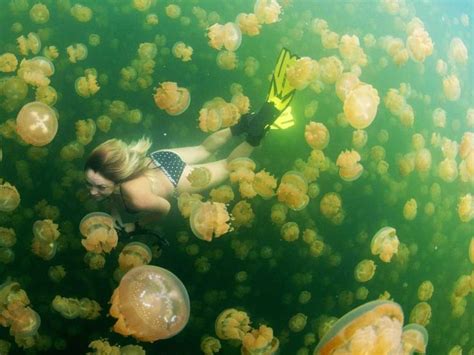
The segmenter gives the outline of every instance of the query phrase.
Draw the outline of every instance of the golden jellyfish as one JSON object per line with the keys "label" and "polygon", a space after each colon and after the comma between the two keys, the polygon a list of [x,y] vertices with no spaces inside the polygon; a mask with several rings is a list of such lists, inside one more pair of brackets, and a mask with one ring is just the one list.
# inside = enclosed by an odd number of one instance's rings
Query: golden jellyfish
{"label": "golden jellyfish", "polygon": [[216,338],[211,336],[206,336],[204,337],[203,337],[200,344],[200,348],[204,355],[212,355],[219,352],[221,348],[221,344],[219,340],[219,339]]}
{"label": "golden jellyfish", "polygon": [[279,21],[279,17],[281,12],[281,7],[276,0],[256,0],[254,7],[254,12],[257,18],[261,24],[271,24]]}
{"label": "golden jellyfish", "polygon": [[376,265],[375,264],[372,260],[368,259],[364,259],[357,264],[354,270],[354,276],[357,282],[366,282],[371,280],[375,274],[376,269]]}
{"label": "golden jellyfish", "polygon": [[43,49],[43,55],[47,58],[51,60],[53,60],[59,57],[59,53],[58,49],[54,46],[48,46]]}
{"label": "golden jellyfish", "polygon": [[309,196],[307,195],[308,187],[307,181],[301,173],[294,171],[290,171],[285,173],[282,177],[279,185],[277,191],[278,201],[284,203],[291,209],[295,211],[299,211],[305,208],[309,201]]}
{"label": "golden jellyfish", "polygon": [[35,93],[35,97],[36,101],[39,101],[44,103],[49,106],[53,106],[56,103],[58,96],[57,92],[53,87],[49,86],[41,86],[36,89]]}
{"label": "golden jellyfish", "polygon": [[66,145],[61,148],[60,155],[61,159],[67,161],[71,161],[73,160],[82,158],[84,154],[84,145],[80,143],[77,141],[71,141]]}
{"label": "golden jellyfish", "polygon": [[457,37],[454,37],[451,41],[449,47],[448,53],[448,57],[453,63],[458,64],[464,65],[467,64],[468,58],[468,51],[464,43],[461,38]]}
{"label": "golden jellyfish", "polygon": [[346,314],[337,321],[323,337],[315,349],[312,355],[333,354],[383,354],[396,353],[399,351],[401,342],[403,321],[403,312],[401,308],[397,303],[389,301],[378,300],[363,304],[355,309]]}
{"label": "golden jellyfish", "polygon": [[3,312],[8,314],[6,323],[10,325],[10,334],[15,337],[15,341],[21,348],[31,348],[35,343],[35,339],[38,335],[38,331],[41,321],[39,314],[29,307],[12,305],[12,307],[7,307],[7,311]]}
{"label": "golden jellyfish", "polygon": [[318,79],[320,70],[318,62],[314,60],[309,57],[303,57],[298,59],[292,63],[290,63],[286,69],[286,78],[291,86],[298,90],[301,90],[305,88],[312,82]]}
{"label": "golden jellyfish", "polygon": [[464,160],[468,158],[469,155],[473,152],[474,152],[474,132],[465,132],[462,137],[459,146],[459,152],[460,158]]}
{"label": "golden jellyfish", "polygon": [[288,222],[284,224],[283,224],[280,230],[281,237],[286,241],[288,242],[292,242],[300,238],[299,237],[300,232],[298,224],[294,222]]}
{"label": "golden jellyfish", "polygon": [[87,98],[96,94],[100,89],[100,87],[97,82],[97,76],[89,73],[85,76],[78,77],[75,82],[75,90],[78,95],[84,98]]}
{"label": "golden jellyfish", "polygon": [[406,202],[403,208],[403,215],[405,219],[410,221],[415,219],[417,214],[417,201],[413,198]]}
{"label": "golden jellyfish", "polygon": [[244,95],[241,93],[236,93],[232,96],[231,100],[231,104],[232,104],[237,107],[239,112],[241,115],[249,112],[250,110],[250,102],[249,97]]}
{"label": "golden jellyfish", "polygon": [[459,198],[458,206],[457,207],[458,215],[461,221],[465,223],[470,222],[474,217],[474,200],[473,196],[469,193],[465,195],[464,195]]}
{"label": "golden jellyfish", "polygon": [[59,313],[66,319],[74,319],[79,318],[92,320],[98,318],[100,315],[101,308],[99,304],[95,301],[87,298],[78,299],[74,298],[68,298],[56,295],[52,302],[52,308]]}
{"label": "golden jellyfish", "polygon": [[275,190],[277,186],[277,182],[276,178],[269,173],[263,170],[255,174],[253,181],[253,188],[258,195],[264,199],[269,199],[275,195]]}
{"label": "golden jellyfish", "polygon": [[96,125],[98,129],[102,132],[107,133],[110,129],[112,125],[112,120],[109,116],[105,115],[100,115],[96,120]]}
{"label": "golden jellyfish", "polygon": [[48,22],[49,18],[49,11],[46,5],[39,3],[38,3],[34,5],[30,8],[29,15],[32,21],[37,24],[43,24]]}
{"label": "golden jellyfish", "polygon": [[459,100],[461,93],[461,87],[460,82],[458,78],[455,74],[453,74],[446,76],[443,80],[443,91],[445,96],[447,100],[451,101],[455,101]]}
{"label": "golden jellyfish", "polygon": [[111,216],[105,213],[99,212],[92,212],[83,217],[80,223],[79,228],[81,234],[85,239],[81,240],[81,243],[88,252],[101,253],[103,252],[108,253],[117,246],[118,240],[118,236],[113,224],[113,220]]}
{"label": "golden jellyfish", "polygon": [[242,342],[241,355],[250,355],[267,354],[269,355],[276,354],[279,348],[279,339],[273,336],[273,329],[265,325],[260,325],[259,329],[253,329],[244,335]]}
{"label": "golden jellyfish", "polygon": [[336,161],[336,164],[339,168],[339,174],[342,179],[346,181],[353,181],[359,178],[364,170],[362,165],[359,162],[361,158],[359,153],[354,150],[349,151],[347,150],[340,153]]}
{"label": "golden jellyfish", "polygon": [[320,59],[319,64],[319,70],[322,81],[326,84],[332,84],[336,83],[341,76],[343,71],[343,65],[341,61],[335,56],[328,57],[324,57]]}
{"label": "golden jellyfish", "polygon": [[58,283],[66,276],[66,272],[65,268],[61,265],[58,265],[54,266],[50,266],[48,270],[48,276],[52,282]]}
{"label": "golden jellyfish", "polygon": [[307,321],[307,317],[305,314],[301,313],[297,313],[297,314],[291,317],[288,324],[289,328],[292,332],[300,332],[305,328]]}
{"label": "golden jellyfish", "polygon": [[329,131],[326,126],[322,123],[312,121],[305,126],[305,131],[304,136],[307,143],[314,149],[321,150],[327,147],[328,143],[329,143],[330,137]]}
{"label": "golden jellyfish", "polygon": [[428,333],[424,327],[418,324],[409,324],[403,327],[402,340],[402,348],[403,354],[409,354],[418,353],[425,354],[428,341]]}
{"label": "golden jellyfish", "polygon": [[458,175],[458,167],[456,161],[453,159],[446,158],[438,164],[438,174],[440,178],[444,181],[449,183],[454,181],[457,179]]}
{"label": "golden jellyfish", "polygon": [[92,140],[96,132],[96,124],[94,120],[90,119],[85,119],[87,120],[79,120],[75,122],[76,139],[80,144],[85,145],[89,144]]}
{"label": "golden jellyfish", "polygon": [[136,267],[127,272],[121,280],[119,286],[114,290],[111,300],[112,305],[109,314],[118,320],[113,327],[113,331],[124,336],[132,336],[139,341],[150,342],[169,338],[179,333],[186,325],[189,319],[190,311],[189,297],[185,287],[179,279],[171,272],[158,266],[145,265]]}
{"label": "golden jellyfish", "polygon": [[396,234],[396,230],[392,227],[383,227],[376,233],[372,239],[371,244],[371,253],[374,255],[379,255],[380,259],[385,262],[390,262],[394,254],[398,253],[399,242],[398,238]]}
{"label": "golden jellyfish", "polygon": [[58,121],[56,112],[48,106],[41,102],[35,101],[36,102],[31,102],[23,106],[19,112],[16,119],[16,127],[18,135],[27,143],[37,146],[43,146],[51,142],[57,133],[58,125]]}
{"label": "golden jellyfish", "polygon": [[219,238],[230,230],[230,224],[229,226],[230,217],[227,211],[225,204],[216,202],[206,202],[204,203],[196,204],[191,213],[190,218],[190,227],[196,237],[202,240],[210,241],[214,238]]}
{"label": "golden jellyfish", "polygon": [[337,192],[329,192],[324,195],[321,199],[320,204],[320,211],[324,217],[330,220],[334,223],[340,221],[341,223],[345,216],[345,213],[342,207],[342,200],[340,196]]}
{"label": "golden jellyfish", "polygon": [[424,62],[426,58],[432,55],[434,46],[431,38],[427,31],[425,30],[424,25],[418,18],[415,18],[407,24],[407,29],[408,37],[406,41],[406,46],[408,50],[410,57],[416,62]]}
{"label": "golden jellyfish", "polygon": [[431,317],[432,313],[431,306],[426,302],[418,302],[414,307],[410,313],[410,318],[409,316],[410,323],[415,323],[423,326],[427,326],[429,324]]}
{"label": "golden jellyfish", "polygon": [[285,204],[277,203],[271,206],[271,218],[272,222],[278,225],[279,225],[283,224],[286,220],[287,212],[288,212],[288,208]]}
{"label": "golden jellyfish", "polygon": [[124,273],[135,267],[149,264],[152,258],[152,251],[147,245],[140,242],[131,242],[126,244],[120,253],[118,260],[120,271],[124,272]]}
{"label": "golden jellyfish", "polygon": [[142,12],[148,10],[152,4],[152,0],[133,0],[132,2],[132,6],[137,10]]}
{"label": "golden jellyfish", "polygon": [[249,14],[245,13],[241,13],[239,14],[238,14],[235,21],[238,25],[242,33],[249,36],[255,36],[261,33],[260,32],[261,25],[256,15],[252,13]]}
{"label": "golden jellyfish", "polygon": [[2,182],[2,180],[0,177],[0,212],[11,212],[15,210],[19,206],[20,202],[20,195],[16,187],[7,182]]}
{"label": "golden jellyfish", "polygon": [[190,104],[191,97],[189,91],[185,88],[178,87],[176,82],[161,82],[159,88],[157,88],[154,97],[155,104],[161,109],[165,110],[168,114],[172,116],[176,116],[181,114],[186,111]]}
{"label": "golden jellyfish", "polygon": [[228,51],[232,52],[237,50],[240,46],[242,37],[241,31],[238,25],[231,22],[229,22],[224,25],[216,23],[209,27],[208,30],[209,45],[213,48],[220,50],[224,47]]}
{"label": "golden jellyfish", "polygon": [[0,72],[4,72],[4,73],[8,72],[12,72],[16,70],[18,63],[18,61],[15,55],[11,53],[5,53],[1,55],[0,56]]}
{"label": "golden jellyfish", "polygon": [[362,149],[367,143],[368,139],[368,135],[366,131],[362,130],[354,130],[352,136],[352,144],[354,148],[358,149]]}
{"label": "golden jellyfish", "polygon": [[317,34],[321,35],[323,31],[328,30],[328,24],[326,20],[318,18],[314,18],[316,19],[313,19],[311,25],[312,31],[316,34]]}
{"label": "golden jellyfish", "polygon": [[53,223],[50,219],[36,221],[33,225],[33,231],[34,237],[32,243],[32,250],[34,254],[40,257],[45,260],[50,260],[55,256],[57,249],[57,240],[61,234],[58,230],[58,225]]}
{"label": "golden jellyfish", "polygon": [[49,85],[50,81],[49,77],[53,75],[55,71],[55,68],[52,62],[48,58],[39,56],[28,60],[24,59],[21,62],[18,70],[17,75],[25,81],[26,83],[36,87],[47,86]]}
{"label": "golden jellyfish", "polygon": [[226,70],[233,70],[237,67],[238,61],[237,56],[234,52],[226,50],[224,50],[219,52],[216,58],[216,62],[219,67],[220,68]]}
{"label": "golden jellyfish", "polygon": [[369,290],[365,287],[361,286],[356,290],[355,297],[358,300],[366,300],[368,296],[369,292]]}
{"label": "golden jellyfish", "polygon": [[16,234],[14,230],[10,228],[8,228],[0,227],[0,247],[12,247],[16,242]]}
{"label": "golden jellyfish", "polygon": [[466,114],[465,119],[468,127],[473,128],[474,126],[474,108],[469,108],[466,112]]}
{"label": "golden jellyfish", "polygon": [[340,38],[339,47],[339,52],[341,56],[350,66],[355,64],[361,66],[367,66],[367,56],[364,52],[362,48],[360,47],[360,43],[359,38],[355,35],[349,35],[345,34]]}
{"label": "golden jellyfish", "polygon": [[434,291],[434,287],[431,281],[427,280],[422,282],[418,288],[417,294],[420,301],[426,301],[430,300],[432,296]]}
{"label": "golden jellyfish", "polygon": [[26,56],[31,52],[31,53],[35,55],[38,54],[41,49],[41,42],[40,37],[35,33],[32,32],[28,33],[27,37],[21,36],[17,38],[18,48],[21,55]]}
{"label": "golden jellyfish", "polygon": [[[153,13],[149,13],[148,15],[147,13],[145,20],[145,24],[149,26],[155,26],[159,24],[159,19],[157,15],[158,14]],[[184,19],[184,17],[181,18]]]}
{"label": "golden jellyfish", "polygon": [[232,225],[236,228],[240,228],[241,226],[250,227],[255,219],[255,215],[252,209],[251,204],[244,200],[240,200],[231,210],[232,221]]}
{"label": "golden jellyfish", "polygon": [[165,7],[165,12],[168,17],[172,19],[176,19],[180,17],[181,15],[181,9],[178,5],[174,4],[171,4]]}
{"label": "golden jellyfish", "polygon": [[356,74],[349,72],[345,73],[343,73],[338,79],[335,84],[335,87],[336,93],[339,99],[343,102],[349,93],[358,86],[359,86],[360,82],[359,78]]}
{"label": "golden jellyfish", "polygon": [[446,111],[441,108],[436,108],[433,112],[432,116],[433,122],[434,127],[439,128],[444,128],[446,125]]}
{"label": "golden jellyfish", "polygon": [[321,33],[321,43],[324,49],[337,49],[339,45],[339,41],[340,37],[339,34],[333,31],[327,30],[323,30]]}
{"label": "golden jellyfish", "polygon": [[469,259],[472,264],[474,264],[474,237],[472,237],[469,245],[468,256],[469,254]]}
{"label": "golden jellyfish", "polygon": [[369,126],[373,121],[377,113],[377,109],[380,101],[377,90],[368,84],[360,84],[347,95],[344,101],[344,113],[349,124],[356,129],[363,129]]}
{"label": "golden jellyfish", "polygon": [[218,130],[221,128],[228,127],[238,122],[240,115],[238,107],[231,103],[227,103],[224,99],[217,97],[207,102],[206,101],[203,107],[199,112],[199,125],[200,129],[204,132],[213,132]]}
{"label": "golden jellyfish", "polygon": [[87,48],[84,44],[80,43],[76,43],[76,44],[68,46],[66,49],[68,56],[68,58],[71,63],[75,63],[78,61],[82,61],[86,59],[88,55],[88,50]]}
{"label": "golden jellyfish", "polygon": [[174,56],[175,57],[182,60],[184,62],[190,61],[192,59],[191,57],[193,53],[193,48],[189,46],[186,46],[186,44],[182,42],[177,42],[173,45],[172,50],[172,52]]}
{"label": "golden jellyfish", "polygon": [[242,340],[247,333],[251,330],[250,324],[250,320],[248,316],[245,312],[237,310],[233,308],[229,308],[221,312],[218,316],[215,323],[215,330],[216,334],[220,339],[224,340],[231,339],[238,340]]}
{"label": "golden jellyfish", "polygon": [[424,148],[417,151],[415,157],[415,167],[417,171],[421,173],[425,173],[429,171],[431,167],[432,162],[432,158],[431,153],[427,148]]}
{"label": "golden jellyfish", "polygon": [[198,168],[193,168],[191,172],[186,176],[187,179],[190,183],[192,187],[200,188],[204,188],[208,186],[211,180],[211,172],[208,168],[204,167],[196,167]]}
{"label": "golden jellyfish", "polygon": [[234,200],[235,195],[233,190],[231,186],[227,185],[222,185],[218,187],[211,190],[209,194],[211,201],[216,202],[220,202],[226,204]]}
{"label": "golden jellyfish", "polygon": [[70,10],[70,14],[78,21],[83,23],[88,22],[92,19],[93,13],[91,9],[88,7],[77,3],[72,6]]}
{"label": "golden jellyfish", "polygon": [[203,197],[202,195],[198,194],[191,194],[187,192],[182,192],[178,197],[178,208],[180,212],[184,218],[189,218],[190,214],[191,216],[191,212],[194,208],[196,204],[197,205],[202,201]]}

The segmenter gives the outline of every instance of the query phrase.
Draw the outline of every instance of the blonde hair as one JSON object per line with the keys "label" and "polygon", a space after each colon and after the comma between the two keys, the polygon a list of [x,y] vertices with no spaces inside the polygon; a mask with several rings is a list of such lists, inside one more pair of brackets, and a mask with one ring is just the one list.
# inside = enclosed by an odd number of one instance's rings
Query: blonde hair
{"label": "blonde hair", "polygon": [[146,154],[152,143],[148,138],[142,137],[142,138],[129,144],[119,139],[111,139],[106,141],[98,146],[92,151],[85,164],[84,170],[91,169],[96,172],[115,183],[121,183],[136,177],[146,170]]}

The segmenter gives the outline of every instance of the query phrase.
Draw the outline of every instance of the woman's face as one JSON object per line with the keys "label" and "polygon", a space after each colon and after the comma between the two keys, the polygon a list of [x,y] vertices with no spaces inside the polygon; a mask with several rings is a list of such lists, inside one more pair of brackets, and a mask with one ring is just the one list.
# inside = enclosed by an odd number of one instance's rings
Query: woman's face
{"label": "woman's face", "polygon": [[116,185],[114,182],[106,178],[98,172],[88,168],[85,172],[86,182],[90,193],[93,198],[97,200],[102,200],[108,197],[114,192]]}

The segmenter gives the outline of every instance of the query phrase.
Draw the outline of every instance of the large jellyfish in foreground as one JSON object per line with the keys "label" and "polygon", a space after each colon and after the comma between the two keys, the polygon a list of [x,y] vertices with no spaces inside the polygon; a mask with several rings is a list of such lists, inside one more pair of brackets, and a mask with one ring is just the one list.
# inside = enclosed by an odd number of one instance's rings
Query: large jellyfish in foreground
{"label": "large jellyfish in foreground", "polygon": [[17,132],[24,141],[35,146],[43,146],[51,142],[57,133],[58,125],[58,120],[55,111],[45,104],[41,102],[36,101],[24,105],[19,112],[16,120],[17,126]]}
{"label": "large jellyfish in foreground", "polygon": [[428,340],[428,337],[425,329],[420,326],[402,328],[403,324],[403,313],[401,308],[396,302],[377,300],[362,305],[351,311],[338,320],[325,335],[315,349],[312,355],[323,354],[411,354],[416,351],[424,354]]}
{"label": "large jellyfish in foreground", "polygon": [[145,265],[133,268],[123,277],[118,287],[114,290],[111,301],[110,315],[118,319],[113,327],[114,331],[125,336],[131,336],[141,341],[151,342],[172,337],[181,331],[186,325],[189,319],[190,311],[190,303],[188,294],[182,282],[168,270],[155,266]]}

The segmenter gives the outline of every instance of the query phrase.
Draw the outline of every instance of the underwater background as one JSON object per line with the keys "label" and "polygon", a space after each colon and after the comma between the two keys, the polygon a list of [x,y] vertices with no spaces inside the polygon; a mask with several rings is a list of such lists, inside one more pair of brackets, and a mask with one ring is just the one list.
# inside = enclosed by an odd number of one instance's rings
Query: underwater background
{"label": "underwater background", "polygon": [[[321,326],[330,317],[339,318],[361,304],[384,297],[402,305],[406,324],[415,320],[425,326],[429,334],[428,354],[474,354],[474,286],[455,304],[453,297],[463,276],[473,272],[474,202],[467,203],[467,218],[459,218],[461,199],[474,193],[474,178],[458,176],[450,183],[440,176],[438,166],[445,157],[443,152],[474,129],[473,65],[470,56],[465,63],[448,55],[452,38],[460,38],[472,56],[474,4],[469,0],[376,0],[358,1],[281,0],[280,21],[262,26],[257,36],[242,35],[235,69],[225,70],[215,62],[219,51],[208,45],[207,28],[214,23],[233,22],[239,13],[252,13],[256,2],[248,0],[219,1],[213,0],[152,1],[143,12],[137,6],[145,2],[127,0],[79,1],[93,12],[89,21],[82,22],[71,14],[71,8],[80,2],[69,0],[43,0],[50,13],[46,23],[34,23],[30,11],[36,0],[0,0],[0,54],[13,53],[18,60],[34,58],[35,54],[21,55],[16,38],[33,32],[40,38],[42,47],[55,46],[59,52],[50,84],[57,92],[58,133],[52,142],[40,149],[24,143],[15,135],[14,121],[22,105],[35,100],[36,88],[32,85],[21,95],[9,80],[16,72],[0,72],[0,178],[16,187],[22,203],[12,212],[0,212],[0,227],[14,229],[17,243],[10,247],[0,245],[0,282],[17,281],[42,319],[35,344],[26,350],[17,346],[7,327],[0,327],[0,339],[11,344],[10,353],[86,354],[90,341],[106,337],[111,344],[139,344],[149,354],[199,354],[202,336],[215,336],[214,323],[220,312],[229,307],[247,312],[255,329],[260,324],[269,325],[280,342],[280,354],[311,354],[321,336]],[[358,149],[365,172],[353,182],[341,180],[335,163],[341,151],[353,149],[353,129],[342,116],[343,104],[336,94],[334,83],[315,82],[298,91],[291,105],[295,124],[287,129],[271,130],[251,156],[259,170],[264,169],[279,180],[288,171],[299,170],[304,176],[312,149],[305,140],[305,126],[311,121],[323,123],[330,132],[330,141],[324,152],[329,165],[310,180],[314,193],[304,209],[287,211],[285,222],[296,222],[300,237],[293,241],[282,239],[281,224],[272,222],[271,211],[278,199],[247,198],[255,215],[250,227],[242,226],[210,242],[197,239],[173,201],[172,211],[163,222],[162,232],[171,245],[156,253],[151,263],[170,270],[184,283],[191,301],[191,317],[185,329],[174,337],[149,344],[110,331],[116,320],[108,315],[110,296],[119,283],[114,278],[118,255],[127,241],[120,240],[117,248],[105,256],[105,267],[93,271],[85,261],[78,224],[88,212],[108,210],[106,205],[90,200],[83,176],[83,163],[92,149],[109,138],[119,138],[129,142],[145,135],[153,140],[153,149],[199,145],[210,133],[199,130],[199,113],[204,103],[218,96],[230,102],[232,83],[240,84],[254,111],[265,101],[275,60],[283,46],[300,57],[319,59],[336,55],[343,62],[345,72],[361,70],[360,80],[373,86],[381,99],[374,122],[366,129],[367,143]],[[382,39],[389,36],[407,41],[407,24],[416,17],[420,18],[434,45],[432,51],[422,62],[409,58],[398,65]],[[353,67],[341,58],[338,48],[325,48],[317,28],[317,18],[327,21],[328,29],[340,35],[357,35],[368,63]],[[170,81],[190,90],[191,106],[179,116],[170,116],[154,104],[153,95],[160,83]],[[55,296],[94,299],[102,308],[98,319],[65,319],[50,306]],[[49,218],[60,227],[55,256],[46,261],[32,252],[33,222]],[[372,236],[385,225],[395,228],[401,246],[388,264],[370,251]],[[386,107],[384,99],[391,88],[400,91],[414,112],[414,122],[404,122]],[[410,313],[419,302],[418,289],[423,281],[430,281],[434,287],[428,316],[410,319]],[[321,212],[320,201],[326,193],[337,193],[342,200],[343,220],[331,221]],[[84,75],[86,69],[94,69],[100,90],[89,97],[81,97],[75,90],[76,79]],[[423,140],[432,161],[424,171],[402,167],[416,152],[413,142]],[[355,266],[364,259],[372,259],[377,267],[373,278],[363,284],[354,278]],[[77,121],[90,119],[98,124],[91,142],[77,144]],[[137,51],[141,43],[155,43],[158,52],[145,70],[140,66]],[[443,89],[443,78],[450,73],[458,77],[461,90],[459,97],[452,101]],[[185,62],[173,55],[172,48],[178,40],[193,48],[192,60]],[[66,48],[79,42],[87,46],[87,57],[72,64]],[[316,232],[322,251],[311,251],[311,240],[302,237],[306,228]],[[221,354],[239,354],[240,345],[221,339]],[[123,69],[134,65],[144,70],[142,81],[128,77]],[[411,199],[416,199],[416,217],[406,219],[403,206]],[[289,320],[299,313],[307,317],[302,329],[290,329]],[[50,277],[51,267],[62,266],[67,274],[56,282]],[[228,205],[229,212],[241,198],[237,184],[231,184],[236,197]],[[221,159],[239,142],[237,138],[214,158]],[[376,146],[382,147],[386,169],[380,167]],[[179,5],[180,15],[166,14],[168,5]],[[438,121],[434,113],[437,108],[444,110],[445,120]],[[439,59],[448,67],[443,75]]]}

